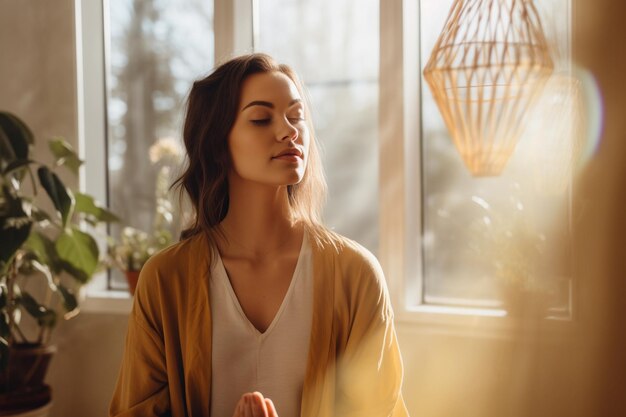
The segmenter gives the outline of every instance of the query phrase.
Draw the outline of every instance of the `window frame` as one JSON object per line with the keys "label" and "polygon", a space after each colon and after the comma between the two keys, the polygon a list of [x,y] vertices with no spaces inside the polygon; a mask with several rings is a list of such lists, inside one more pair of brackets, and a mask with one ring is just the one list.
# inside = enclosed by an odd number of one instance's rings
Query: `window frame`
{"label": "window frame", "polygon": [[[380,242],[379,259],[385,273],[394,308],[396,321],[430,333],[441,333],[476,337],[499,338],[515,335],[523,324],[521,319],[508,316],[506,310],[468,307],[429,305],[424,302],[424,263],[421,239],[423,227],[422,156],[421,102],[422,78],[420,58],[420,0],[387,0],[384,7],[380,7],[380,101],[387,104],[379,108],[380,169],[379,186],[380,203],[379,214]],[[544,320],[547,327],[558,332],[571,330],[574,305],[570,292],[570,318]],[[567,17],[571,28],[573,6],[570,1]]]}
{"label": "window frame", "polygon": [[[476,325],[481,324],[481,334],[500,337],[505,331],[516,327],[516,320],[506,316],[505,310],[458,307],[434,306],[415,301],[423,300],[423,264],[421,243],[422,223],[421,132],[421,73],[414,68],[420,68],[419,0],[386,0],[380,10],[379,101],[387,104],[379,107],[379,259],[385,272],[397,322],[415,324],[428,331],[476,334]],[[106,12],[109,1],[75,0],[78,142],[79,155],[85,162],[80,174],[80,190],[88,192],[101,202],[108,203],[107,146],[106,83],[108,22]],[[253,51],[258,39],[258,0],[214,0],[214,61],[217,65],[235,54]],[[96,275],[86,287],[82,307],[84,311],[127,314],[131,310],[132,298],[128,292],[107,289],[107,271]],[[101,249],[106,249],[106,242],[99,242]]]}
{"label": "window frame", "polygon": [[[77,81],[77,104],[78,148],[79,156],[84,162],[80,169],[79,184],[80,192],[88,192],[99,202],[108,204],[108,182],[106,137],[107,133],[105,58],[107,24],[104,12],[108,4],[106,0],[97,2],[85,0],[75,0],[76,77]],[[82,309],[88,312],[129,313],[131,306],[130,295],[119,291],[107,290],[108,270],[96,274],[84,288]],[[98,245],[101,251],[106,250],[106,242],[99,240]]]}

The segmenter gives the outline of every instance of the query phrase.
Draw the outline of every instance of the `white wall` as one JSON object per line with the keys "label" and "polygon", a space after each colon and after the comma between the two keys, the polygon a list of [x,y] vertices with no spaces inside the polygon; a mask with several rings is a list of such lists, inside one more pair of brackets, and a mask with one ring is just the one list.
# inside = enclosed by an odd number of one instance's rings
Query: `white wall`
{"label": "white wall", "polygon": [[[35,133],[37,145],[35,151],[36,158],[50,162],[47,150],[47,139],[56,136],[62,136],[77,148],[77,121],[74,16],[74,2],[70,0],[1,0],[0,5],[0,109],[10,111],[26,121]],[[53,390],[53,402],[52,417],[103,417],[107,415],[108,406],[121,358],[127,318],[122,315],[108,315],[83,313],[70,321],[60,323],[53,336],[53,341],[58,347],[58,352],[51,363],[48,380]],[[64,176],[65,182],[77,184],[70,176]]]}

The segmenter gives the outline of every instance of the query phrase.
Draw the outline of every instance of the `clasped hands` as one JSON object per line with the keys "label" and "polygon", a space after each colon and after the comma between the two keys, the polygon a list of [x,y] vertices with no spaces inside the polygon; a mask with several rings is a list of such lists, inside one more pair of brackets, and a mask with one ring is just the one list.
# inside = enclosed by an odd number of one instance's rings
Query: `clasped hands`
{"label": "clasped hands", "polygon": [[268,398],[264,398],[260,392],[249,393],[243,394],[236,406],[233,417],[279,417],[272,401]]}

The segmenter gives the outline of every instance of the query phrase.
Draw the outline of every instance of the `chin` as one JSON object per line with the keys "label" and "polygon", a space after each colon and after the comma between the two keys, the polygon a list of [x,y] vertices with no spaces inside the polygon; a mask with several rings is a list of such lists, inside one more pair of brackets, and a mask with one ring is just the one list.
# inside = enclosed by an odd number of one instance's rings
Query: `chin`
{"label": "chin", "polygon": [[277,181],[276,180],[276,185],[282,186],[295,185],[301,182],[304,176],[299,173],[293,172],[295,173],[293,173],[289,175],[283,175],[281,179]]}
{"label": "chin", "polygon": [[271,178],[258,178],[254,179],[250,178],[251,181],[260,184],[262,184],[267,186],[280,187],[284,186],[295,185],[301,182],[304,176],[293,174],[295,175],[287,175],[275,176]]}
{"label": "chin", "polygon": [[276,180],[277,185],[293,185],[297,184],[301,182],[304,176],[304,170],[298,169],[293,169],[291,170],[284,171],[280,173],[275,177],[277,181]]}
{"label": "chin", "polygon": [[295,175],[291,178],[287,179],[286,180],[282,185],[295,185],[301,182],[303,178],[303,177],[299,175]]}

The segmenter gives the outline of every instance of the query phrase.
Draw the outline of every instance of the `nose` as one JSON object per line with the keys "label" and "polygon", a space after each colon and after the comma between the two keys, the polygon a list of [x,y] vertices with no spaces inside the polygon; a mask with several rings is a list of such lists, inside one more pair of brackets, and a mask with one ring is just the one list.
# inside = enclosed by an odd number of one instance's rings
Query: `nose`
{"label": "nose", "polygon": [[299,132],[295,126],[290,123],[288,119],[284,119],[283,123],[281,125],[277,135],[277,139],[281,142],[286,140],[289,141],[294,141],[298,138]]}

